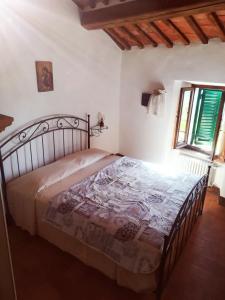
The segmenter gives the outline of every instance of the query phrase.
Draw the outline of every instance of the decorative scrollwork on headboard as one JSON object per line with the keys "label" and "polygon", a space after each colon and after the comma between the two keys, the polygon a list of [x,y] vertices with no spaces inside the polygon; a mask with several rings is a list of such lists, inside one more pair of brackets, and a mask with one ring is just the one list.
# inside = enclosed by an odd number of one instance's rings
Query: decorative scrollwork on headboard
{"label": "decorative scrollwork on headboard", "polygon": [[63,118],[59,118],[61,119],[58,119],[57,123],[57,127],[60,129],[66,126],[68,126],[75,129],[78,128],[79,128],[80,123],[80,119],[79,118],[75,118],[71,121],[73,122],[69,122],[67,119]]}
{"label": "decorative scrollwork on headboard", "polygon": [[37,135],[39,134],[43,134],[48,132],[50,128],[49,122],[45,121],[38,124],[37,125],[35,129],[35,125],[34,125],[27,129],[25,129],[18,133],[18,135],[14,138],[18,137],[19,142],[23,143],[27,142]]}
{"label": "decorative scrollwork on headboard", "polygon": [[76,130],[81,131],[87,134],[87,147],[90,148],[90,119],[89,114],[87,120],[77,117],[70,115],[57,115],[55,116],[51,116],[44,119],[39,119],[38,121],[34,121],[29,124],[25,127],[16,132],[11,135],[0,144],[0,148],[2,156],[3,161],[27,143],[45,134],[59,130]]}
{"label": "decorative scrollwork on headboard", "polygon": [[[65,156],[67,154],[88,148],[90,148],[90,115],[85,119],[71,115],[52,115],[32,121],[10,135],[1,142],[0,143],[0,167],[3,190],[6,199],[6,181],[15,178],[35,169],[52,162],[56,160],[61,156]],[[6,171],[11,168],[12,176],[6,176]],[[26,166],[23,168],[22,164]],[[20,157],[22,154],[23,158]]]}

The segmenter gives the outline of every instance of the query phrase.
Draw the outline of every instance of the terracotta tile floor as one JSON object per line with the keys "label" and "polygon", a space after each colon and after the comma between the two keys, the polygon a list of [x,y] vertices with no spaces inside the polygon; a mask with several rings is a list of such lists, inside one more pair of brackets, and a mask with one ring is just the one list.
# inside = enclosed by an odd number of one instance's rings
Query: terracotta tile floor
{"label": "terracotta tile floor", "polygon": [[[135,299],[140,300],[149,300],[154,299],[154,295],[150,294],[140,295],[134,293],[124,288],[119,287],[112,281],[97,271],[86,266],[68,254],[64,253],[52,245],[40,238],[36,237],[32,238],[26,233],[15,227],[9,227],[15,276],[18,296],[18,300],[86,300],[90,299],[95,300],[131,300]],[[215,194],[208,192],[203,216],[199,219],[179,261],[172,275],[164,292],[163,300],[225,300],[225,208],[217,204],[217,198]]]}

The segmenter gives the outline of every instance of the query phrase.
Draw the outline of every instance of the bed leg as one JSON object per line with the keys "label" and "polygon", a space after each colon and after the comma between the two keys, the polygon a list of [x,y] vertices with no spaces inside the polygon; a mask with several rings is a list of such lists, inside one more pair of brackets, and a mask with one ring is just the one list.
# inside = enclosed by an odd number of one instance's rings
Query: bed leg
{"label": "bed leg", "polygon": [[162,291],[157,289],[156,294],[156,298],[154,299],[158,300],[161,300],[162,292]]}
{"label": "bed leg", "polygon": [[203,210],[206,196],[207,187],[205,187],[203,192],[201,201],[201,205],[199,213],[199,215],[202,215],[203,214]]}
{"label": "bed leg", "polygon": [[205,186],[202,194],[202,198],[201,202],[202,202],[201,208],[199,214],[200,215],[202,215],[205,201],[207,190],[208,186],[209,176],[211,168],[211,166],[209,166],[208,171],[207,177],[205,182]]}
{"label": "bed leg", "polygon": [[207,191],[209,180],[209,179],[211,168],[213,166],[209,165],[208,168],[207,176],[205,181],[205,185],[202,195],[202,201],[201,199],[202,203],[201,208],[199,214],[200,215],[202,215],[205,201]]}
{"label": "bed leg", "polygon": [[164,280],[167,276],[165,273],[165,267],[167,256],[168,237],[169,236],[164,236],[164,244],[162,254],[159,270],[159,278],[156,291],[156,300],[161,300],[163,290]]}

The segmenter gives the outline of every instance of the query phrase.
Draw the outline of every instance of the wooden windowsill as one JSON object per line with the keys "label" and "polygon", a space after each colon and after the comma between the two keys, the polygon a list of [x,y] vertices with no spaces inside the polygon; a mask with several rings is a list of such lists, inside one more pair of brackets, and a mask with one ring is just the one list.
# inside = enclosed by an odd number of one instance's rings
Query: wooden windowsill
{"label": "wooden windowsill", "polygon": [[218,156],[215,160],[214,158],[214,162],[218,164],[219,165],[225,165],[225,163],[224,159],[218,158]]}

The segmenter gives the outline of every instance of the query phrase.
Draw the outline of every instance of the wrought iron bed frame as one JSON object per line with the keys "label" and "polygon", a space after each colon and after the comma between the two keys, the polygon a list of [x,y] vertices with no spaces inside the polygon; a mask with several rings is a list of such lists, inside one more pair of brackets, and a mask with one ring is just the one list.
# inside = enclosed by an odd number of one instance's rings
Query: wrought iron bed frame
{"label": "wrought iron bed frame", "polygon": [[[85,119],[71,115],[64,115],[61,114],[57,115],[52,115],[32,121],[17,131],[12,133],[9,137],[3,140],[0,144],[0,168],[2,187],[5,205],[6,215],[10,218],[7,199],[7,193],[6,186],[7,182],[5,174],[5,169],[4,164],[7,159],[11,159],[15,153],[18,172],[17,176],[13,176],[13,178],[19,177],[24,174],[21,173],[20,159],[19,158],[18,151],[27,144],[29,144],[29,153],[31,165],[31,171],[47,164],[55,161],[61,157],[57,157],[56,152],[57,148],[56,145],[56,132],[62,131],[62,140],[60,140],[63,150],[63,156],[66,156],[65,135],[65,131],[71,131],[71,138],[72,152],[75,152],[74,131],[79,131],[79,136],[81,141],[79,147],[76,151],[83,150],[82,145],[82,133],[85,134],[86,144],[85,148],[90,148],[90,138],[91,134],[90,130],[90,115],[87,115],[87,119]],[[32,147],[32,141],[39,138],[40,138],[41,149],[42,153],[42,163],[39,160],[38,167],[34,168],[34,158],[36,153],[37,156],[37,148],[35,153]],[[53,156],[50,162],[47,163],[45,158],[46,154],[46,148],[44,142],[44,136],[51,133],[52,137],[51,141],[53,148]]]}
{"label": "wrought iron bed frame", "polygon": [[[66,155],[64,134],[65,130],[72,130],[71,140],[72,138],[72,145],[74,144],[73,137],[73,131],[79,131],[85,133],[87,137],[87,144],[86,148],[90,148],[90,138],[91,134],[90,121],[90,115],[88,115],[86,120],[81,118],[70,115],[54,115],[35,121],[11,135],[0,144],[0,167],[3,191],[5,203],[6,212],[9,216],[9,212],[7,200],[7,192],[6,187],[7,181],[5,177],[4,162],[16,152],[16,159],[19,173],[17,177],[21,176],[19,163],[18,150],[29,143],[30,155],[32,170],[34,170],[33,161],[33,156],[31,144],[31,141],[39,137],[41,138],[43,161],[43,165],[45,165],[45,151],[43,139],[43,136],[48,133],[52,133],[52,140],[54,153],[52,162],[57,160],[56,155],[55,132],[61,130],[63,133],[62,143],[63,147],[63,155]],[[207,187],[210,169],[209,165],[208,173],[199,180],[199,181],[189,194],[180,210],[172,227],[169,235],[164,237],[164,244],[159,268],[157,272],[157,281],[156,296],[158,300],[161,299],[162,293],[166,283],[180,255],[187,240],[198,217],[202,214]],[[15,141],[14,147],[9,148],[5,153],[3,150],[11,141]],[[80,127],[81,123],[85,125],[85,129]]]}

